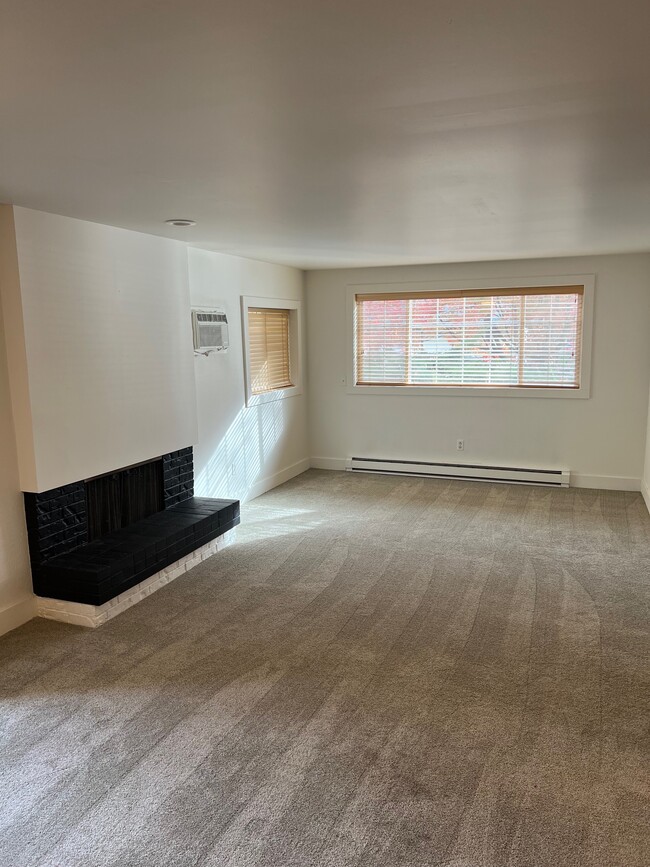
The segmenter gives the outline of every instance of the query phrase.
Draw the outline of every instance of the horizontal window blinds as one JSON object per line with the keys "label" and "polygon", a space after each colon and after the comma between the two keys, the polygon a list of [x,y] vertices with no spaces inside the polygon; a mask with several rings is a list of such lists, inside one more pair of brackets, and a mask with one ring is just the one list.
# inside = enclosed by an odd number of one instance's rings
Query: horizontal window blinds
{"label": "horizontal window blinds", "polygon": [[248,325],[250,380],[252,393],[257,394],[293,386],[290,371],[289,336],[289,310],[266,308],[248,308]]}
{"label": "horizontal window blinds", "polygon": [[524,289],[474,290],[416,293],[357,294],[355,307],[356,357],[356,381],[358,385],[510,387],[530,388],[541,387],[579,388],[584,286],[562,286]]}

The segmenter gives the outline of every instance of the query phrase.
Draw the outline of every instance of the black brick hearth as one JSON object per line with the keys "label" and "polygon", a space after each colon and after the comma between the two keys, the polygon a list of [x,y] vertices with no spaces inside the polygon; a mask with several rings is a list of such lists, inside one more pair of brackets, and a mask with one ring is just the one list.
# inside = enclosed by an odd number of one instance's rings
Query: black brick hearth
{"label": "black brick hearth", "polygon": [[[219,500],[193,497],[193,448],[189,447],[165,455],[157,460],[162,472],[162,509],[141,519],[89,541],[88,497],[93,495],[93,482],[81,481],[39,494],[28,493],[24,495],[34,591],[39,596],[100,605],[221,535],[239,523],[239,502],[235,500]],[[119,485],[120,476],[130,474],[128,481],[131,488],[138,475],[126,468],[109,475]]]}
{"label": "black brick hearth", "polygon": [[68,553],[54,558],[41,565],[34,574],[34,592],[40,596],[98,605],[106,602],[233,528],[240,522],[238,501],[197,498],[191,498]]}

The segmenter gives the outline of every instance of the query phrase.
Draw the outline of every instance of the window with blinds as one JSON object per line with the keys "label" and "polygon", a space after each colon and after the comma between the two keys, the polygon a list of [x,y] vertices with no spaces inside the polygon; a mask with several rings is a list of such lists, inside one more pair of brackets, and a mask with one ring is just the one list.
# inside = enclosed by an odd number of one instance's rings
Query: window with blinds
{"label": "window with blinds", "polygon": [[578,389],[580,385],[582,318],[584,287],[580,285],[496,290],[470,290],[417,293],[356,294],[355,298],[356,384],[367,386],[415,386],[553,388]]}
{"label": "window with blinds", "polygon": [[249,372],[251,392],[255,395],[286,388],[292,387],[289,346],[290,336],[290,311],[286,309],[258,308],[248,307]]}

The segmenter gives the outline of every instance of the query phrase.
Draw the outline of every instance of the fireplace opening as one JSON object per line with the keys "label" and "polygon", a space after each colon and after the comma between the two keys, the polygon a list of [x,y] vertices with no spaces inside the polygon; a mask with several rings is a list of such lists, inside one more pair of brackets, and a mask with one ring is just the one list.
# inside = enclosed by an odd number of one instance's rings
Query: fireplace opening
{"label": "fireplace opening", "polygon": [[152,461],[100,476],[86,481],[85,486],[88,527],[88,542],[130,525],[165,508],[162,459]]}

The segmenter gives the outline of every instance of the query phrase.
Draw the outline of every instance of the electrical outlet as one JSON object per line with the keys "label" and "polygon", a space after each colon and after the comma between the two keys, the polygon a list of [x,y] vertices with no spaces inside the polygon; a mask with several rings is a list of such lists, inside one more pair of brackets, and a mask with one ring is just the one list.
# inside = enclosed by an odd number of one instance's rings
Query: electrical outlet
{"label": "electrical outlet", "polygon": [[458,439],[457,441],[456,448],[461,451],[464,450],[464,440],[462,439]]}

